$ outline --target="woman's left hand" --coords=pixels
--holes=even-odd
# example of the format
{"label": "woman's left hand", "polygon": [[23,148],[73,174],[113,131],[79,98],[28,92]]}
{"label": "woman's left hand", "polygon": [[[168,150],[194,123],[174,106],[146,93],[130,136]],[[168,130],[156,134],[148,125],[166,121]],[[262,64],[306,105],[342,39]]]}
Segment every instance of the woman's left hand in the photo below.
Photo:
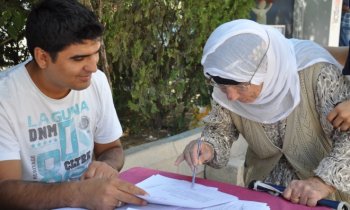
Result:
{"label": "woman's left hand", "polygon": [[288,200],[289,200],[293,203],[296,203],[309,206],[316,206],[317,202],[335,191],[334,187],[326,184],[323,180],[318,177],[312,177],[305,180],[293,180],[287,187],[284,191],[283,193],[283,197]]}

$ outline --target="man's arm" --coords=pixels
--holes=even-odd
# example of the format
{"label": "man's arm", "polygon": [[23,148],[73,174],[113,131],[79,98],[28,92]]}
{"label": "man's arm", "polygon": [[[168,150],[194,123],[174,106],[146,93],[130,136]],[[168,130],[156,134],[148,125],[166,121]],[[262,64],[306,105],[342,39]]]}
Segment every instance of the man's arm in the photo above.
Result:
{"label": "man's arm", "polygon": [[[25,208],[32,209],[36,209],[53,208],[59,206],[68,206],[69,202],[73,196],[71,196],[72,190],[63,185],[55,185],[21,181],[21,164],[20,160],[10,160],[6,161],[0,161],[0,206],[6,209],[20,209]],[[67,192],[61,196],[61,192]],[[62,198],[59,200],[56,198],[60,197]],[[48,193],[50,191],[53,193]]]}
{"label": "man's arm", "polygon": [[0,180],[12,179],[19,180],[21,179],[21,175],[22,171],[21,169],[20,160],[10,160],[6,161],[0,161]]}
{"label": "man's arm", "polygon": [[118,177],[118,173],[121,169],[124,163],[124,154],[122,146],[119,140],[112,141],[114,142],[103,144],[99,144],[95,143],[94,153],[96,160],[91,163],[88,168],[84,173],[81,178],[81,180],[96,177],[102,178],[103,177],[109,178],[112,177]]}
{"label": "man's arm", "polygon": [[107,144],[99,144],[95,143],[94,154],[95,152],[96,159],[97,161],[101,161],[106,163],[112,167],[113,168],[119,171],[121,170],[124,164],[124,153],[122,145],[120,141],[121,140],[116,140],[112,142]]}
{"label": "man's arm", "polygon": [[0,161],[0,206],[5,209],[49,209],[63,207],[81,207],[91,209],[114,209],[121,201],[145,206],[146,202],[133,195],[145,195],[145,192],[141,189],[129,183],[115,177],[98,179],[89,179],[81,181],[57,183],[41,183],[37,182],[21,181],[20,160],[13,160],[9,161]]}

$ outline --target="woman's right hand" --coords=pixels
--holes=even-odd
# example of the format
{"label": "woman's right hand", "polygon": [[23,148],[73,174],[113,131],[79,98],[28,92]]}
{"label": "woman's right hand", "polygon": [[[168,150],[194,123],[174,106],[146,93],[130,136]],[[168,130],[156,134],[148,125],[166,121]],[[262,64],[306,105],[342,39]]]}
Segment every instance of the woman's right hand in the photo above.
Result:
{"label": "woman's right hand", "polygon": [[193,140],[186,146],[182,154],[178,156],[175,162],[175,165],[178,166],[181,162],[185,160],[189,166],[193,171],[194,167],[195,166],[200,165],[204,163],[208,162],[213,159],[214,155],[214,151],[213,147],[209,143],[202,141],[200,145],[199,158],[198,157],[198,140]]}

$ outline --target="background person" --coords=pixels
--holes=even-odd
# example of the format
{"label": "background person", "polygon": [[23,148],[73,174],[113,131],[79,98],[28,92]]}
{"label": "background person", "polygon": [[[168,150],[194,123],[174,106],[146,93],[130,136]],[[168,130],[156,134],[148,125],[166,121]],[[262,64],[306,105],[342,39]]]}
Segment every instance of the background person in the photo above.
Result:
{"label": "background person", "polygon": [[[90,209],[113,209],[125,202],[143,205],[147,203],[134,195],[144,195],[145,191],[129,183],[118,179],[118,171],[122,168],[124,161],[124,155],[121,143],[118,139],[122,134],[122,129],[113,104],[111,91],[104,73],[97,69],[100,45],[103,28],[93,13],[75,0],[44,0],[32,9],[28,17],[26,25],[26,37],[29,50],[33,58],[1,73],[0,81],[0,206],[4,209],[49,209],[68,206],[73,207],[82,207]],[[95,154],[96,160],[92,159]]]}
{"label": "background person", "polygon": [[[349,130],[350,126],[350,101],[345,101],[335,106],[335,108],[330,111],[327,117],[327,118],[332,124],[335,129],[339,129],[343,131]],[[343,66],[343,70],[342,71],[343,75],[350,75],[350,65],[349,48],[348,46],[344,47],[327,47],[329,46],[325,47],[338,62]]]}
{"label": "background person", "polygon": [[350,36],[350,15],[349,0],[343,0],[342,7],[342,11],[340,29],[339,46],[349,46]]}
{"label": "background person", "polygon": [[202,60],[205,75],[213,86],[213,98],[212,111],[205,120],[206,125],[202,133],[201,156],[197,158],[197,141],[190,142],[175,162],[176,166],[185,160],[190,167],[204,163],[216,168],[222,167],[227,164],[232,143],[242,134],[248,144],[246,157],[244,178],[246,186],[253,180],[258,180],[286,186],[283,196],[292,202],[310,206],[315,206],[318,200],[326,197],[340,200],[349,201],[350,184],[346,181],[350,176],[348,172],[350,164],[349,154],[350,150],[349,132],[344,132],[334,129],[331,123],[327,122],[327,114],[337,104],[350,98],[350,83],[341,73],[337,62],[322,48],[311,41],[289,40],[275,29],[247,20],[237,20],[220,25],[211,35],[205,44]]}

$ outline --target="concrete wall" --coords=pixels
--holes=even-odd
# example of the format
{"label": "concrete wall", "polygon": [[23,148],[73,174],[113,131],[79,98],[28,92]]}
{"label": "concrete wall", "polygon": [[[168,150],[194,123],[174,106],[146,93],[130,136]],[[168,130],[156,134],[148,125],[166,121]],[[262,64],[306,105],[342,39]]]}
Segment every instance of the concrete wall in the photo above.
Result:
{"label": "concrete wall", "polygon": [[312,40],[322,45],[328,46],[338,46],[339,39],[340,25],[342,0],[295,0],[294,15],[294,26],[293,37],[296,38]]}
{"label": "concrete wall", "polygon": [[[174,165],[176,158],[180,155],[187,144],[191,141],[196,139],[200,137],[201,135],[202,128],[198,128],[177,135],[162,139],[130,148],[125,151],[126,155],[126,160],[124,166],[122,170],[126,170],[132,167],[138,166],[161,170],[166,171],[173,172],[186,175],[193,175],[187,164],[183,163],[178,167]],[[203,171],[204,167],[199,167],[198,171],[197,171],[200,176],[203,177]]]}
{"label": "concrete wall", "polygon": [[[202,128],[198,128],[177,135],[162,139],[130,148],[125,151],[126,157],[125,164],[122,171],[126,170],[130,168],[139,166],[186,175],[192,176],[192,172],[184,161],[179,167],[174,165],[175,160],[182,152],[185,147],[190,141],[198,139],[201,135]],[[197,172],[197,176],[200,177],[225,182],[241,185],[243,185],[243,167],[245,152],[247,147],[244,139],[240,137],[239,140],[234,143],[231,150],[231,155],[229,163],[227,167],[220,169],[213,169],[209,167],[199,166]]]}
{"label": "concrete wall", "polygon": [[[274,0],[273,5],[266,15],[268,25],[285,25],[285,36],[288,38],[297,38],[301,39],[312,40],[322,45],[338,46],[340,29],[341,11],[342,0]],[[256,15],[251,11],[251,19],[256,21]]]}

